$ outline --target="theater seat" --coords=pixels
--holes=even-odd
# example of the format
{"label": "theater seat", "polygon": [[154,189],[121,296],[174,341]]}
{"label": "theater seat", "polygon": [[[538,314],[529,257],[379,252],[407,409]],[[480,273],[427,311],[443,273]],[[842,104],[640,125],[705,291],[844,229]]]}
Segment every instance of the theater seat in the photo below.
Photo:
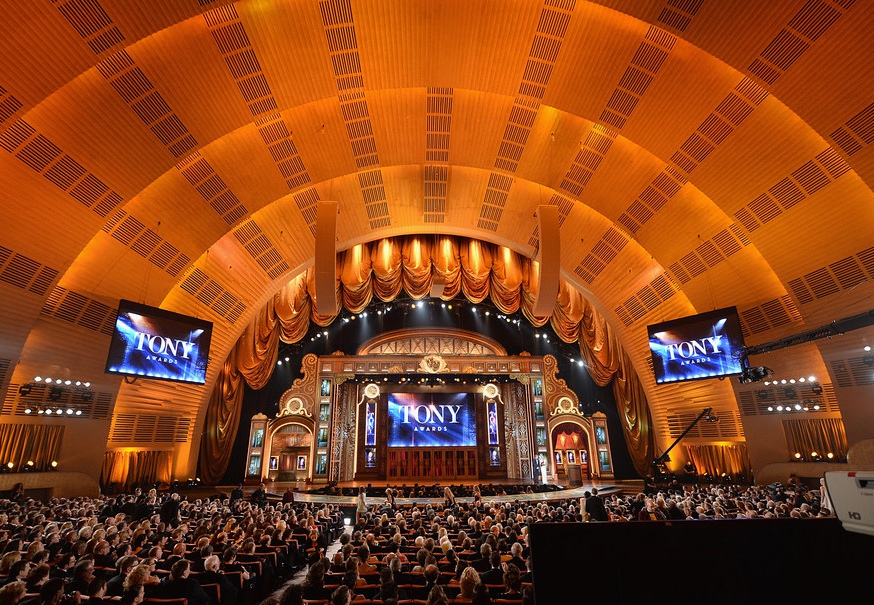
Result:
{"label": "theater seat", "polygon": [[168,599],[148,597],[150,598],[144,598],[143,603],[154,605],[188,605],[188,600],[185,598],[166,598]]}

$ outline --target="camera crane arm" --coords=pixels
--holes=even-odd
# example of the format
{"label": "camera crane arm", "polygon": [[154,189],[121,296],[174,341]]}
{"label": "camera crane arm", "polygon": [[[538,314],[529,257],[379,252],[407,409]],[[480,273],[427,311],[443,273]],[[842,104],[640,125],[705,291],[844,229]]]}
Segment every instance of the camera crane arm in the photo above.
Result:
{"label": "camera crane arm", "polygon": [[667,449],[658,457],[653,460],[653,466],[664,464],[670,459],[668,454],[688,433],[693,428],[704,418],[710,415],[712,411],[712,407],[706,407],[699,415]]}

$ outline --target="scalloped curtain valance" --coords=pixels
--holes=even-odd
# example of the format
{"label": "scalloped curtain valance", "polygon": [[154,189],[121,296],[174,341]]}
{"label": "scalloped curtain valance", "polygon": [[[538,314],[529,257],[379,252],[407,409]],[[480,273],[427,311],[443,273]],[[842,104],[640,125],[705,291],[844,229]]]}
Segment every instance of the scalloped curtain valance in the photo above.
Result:
{"label": "scalloped curtain valance", "polygon": [[[375,299],[389,303],[403,292],[416,300],[429,295],[433,275],[441,275],[446,282],[442,298],[447,301],[462,294],[474,304],[489,298],[500,311],[509,315],[520,310],[535,327],[548,323],[564,342],[577,343],[593,381],[603,387],[611,382],[623,428],[624,437],[636,471],[642,476],[648,473],[655,449],[645,393],[632,365],[607,322],[578,291],[562,280],[551,317],[534,317],[531,312],[536,297],[538,264],[505,247],[456,236],[404,236],[358,245],[337,255],[337,308],[359,314]],[[318,314],[313,268],[292,279],[260,311],[244,331],[224,363],[208,404],[199,461],[200,475],[207,484],[220,481],[226,470],[239,425],[243,393],[242,380],[255,390],[266,385],[276,365],[279,341],[293,343],[302,339],[312,323],[326,327],[337,317]]]}

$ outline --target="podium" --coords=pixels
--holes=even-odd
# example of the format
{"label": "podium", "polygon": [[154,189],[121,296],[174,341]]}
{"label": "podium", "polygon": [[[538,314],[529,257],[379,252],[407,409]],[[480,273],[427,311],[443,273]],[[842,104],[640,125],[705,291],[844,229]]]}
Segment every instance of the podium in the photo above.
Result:
{"label": "podium", "polygon": [[581,467],[578,465],[569,465],[568,470],[568,479],[569,485],[574,486],[582,486],[582,476]]}

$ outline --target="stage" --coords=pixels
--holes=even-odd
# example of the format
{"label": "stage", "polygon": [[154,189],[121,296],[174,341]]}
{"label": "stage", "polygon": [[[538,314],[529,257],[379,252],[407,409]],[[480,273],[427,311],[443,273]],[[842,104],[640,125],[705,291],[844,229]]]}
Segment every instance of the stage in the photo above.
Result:
{"label": "stage", "polygon": [[[603,481],[594,479],[577,486],[558,483],[540,484],[523,484],[507,481],[491,481],[486,483],[473,481],[437,485],[443,487],[448,484],[452,487],[462,485],[468,487],[475,485],[510,486],[530,485],[534,489],[550,486],[548,490],[530,493],[510,493],[500,496],[483,495],[483,503],[512,501],[527,502],[547,502],[582,498],[585,492],[597,488],[600,495],[627,494],[634,495],[643,491],[643,480],[617,480]],[[309,492],[326,486],[309,484],[302,482],[271,482],[265,484],[271,502],[280,501],[288,488],[293,490],[295,503],[327,504],[337,504],[344,507],[355,507],[357,495],[328,495]],[[343,490],[352,489],[357,492],[358,488],[363,487],[382,492],[389,486],[410,489],[414,484],[400,484],[384,481],[351,481],[338,483],[335,487]],[[433,506],[441,505],[445,502],[442,497],[420,497],[418,498],[396,498],[396,504],[405,507],[429,504]],[[215,486],[212,491],[228,494],[237,486]],[[383,501],[385,497],[368,495],[367,500],[368,504],[375,504]],[[456,502],[463,504],[471,503],[474,498],[467,496],[456,496]],[[244,497],[249,497],[258,485],[245,485],[244,490]],[[429,484],[424,487],[431,487],[435,484]],[[423,483],[415,486],[422,487]]]}

